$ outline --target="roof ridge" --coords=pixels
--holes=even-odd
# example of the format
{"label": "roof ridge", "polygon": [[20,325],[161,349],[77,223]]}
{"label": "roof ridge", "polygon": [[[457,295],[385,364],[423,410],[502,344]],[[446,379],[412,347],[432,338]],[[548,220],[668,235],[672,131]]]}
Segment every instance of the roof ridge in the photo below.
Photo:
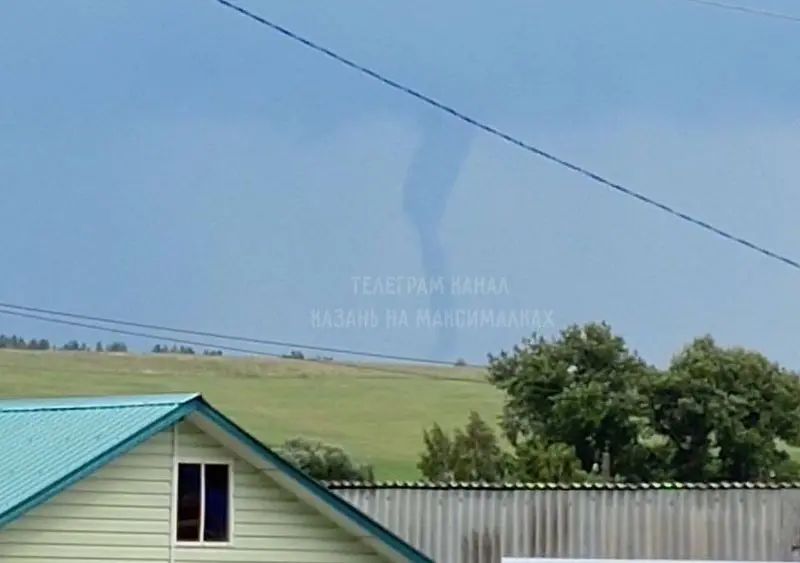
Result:
{"label": "roof ridge", "polygon": [[0,399],[0,413],[21,412],[45,412],[79,410],[89,410],[150,407],[176,405],[184,404],[201,397],[201,393],[187,393],[183,394],[130,395],[108,396],[85,396],[53,397],[34,399]]}

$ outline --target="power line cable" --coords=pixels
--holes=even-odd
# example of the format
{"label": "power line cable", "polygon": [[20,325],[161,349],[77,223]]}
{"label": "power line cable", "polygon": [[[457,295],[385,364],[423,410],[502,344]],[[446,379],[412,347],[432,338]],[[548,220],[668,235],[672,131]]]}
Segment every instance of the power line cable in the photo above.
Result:
{"label": "power line cable", "polygon": [[251,349],[230,346],[171,337],[167,336],[162,336],[98,325],[85,323],[64,319],[53,318],[34,314],[11,310],[0,309],[0,314],[64,325],[112,333],[116,334],[169,342],[202,348],[213,349],[220,349],[226,351],[250,355],[267,356],[269,357],[280,358],[280,354]]}
{"label": "power line cable", "polygon": [[[265,339],[182,328],[110,318],[22,305],[0,302],[0,308],[61,317],[150,330],[225,340],[246,343],[331,353],[345,354],[359,357],[443,366],[455,366],[455,361],[451,362],[426,358],[378,353],[344,348],[329,347],[276,340]],[[469,367],[480,368],[485,367],[474,365]]]}
{"label": "power line cable", "polygon": [[99,325],[94,323],[86,323],[64,318],[57,318],[14,310],[4,309],[0,305],[0,315],[6,315],[57,324],[122,335],[143,338],[159,342],[167,342],[202,348],[220,350],[254,356],[267,357],[291,361],[311,363],[324,366],[329,365],[352,368],[358,370],[390,374],[396,376],[419,378],[441,381],[447,381],[482,384],[488,384],[486,379],[454,376],[442,374],[430,374],[363,364],[337,361],[333,362],[323,362],[308,358],[287,358],[280,354],[254,349],[237,347],[228,345],[160,335]]}
{"label": "power line cable", "polygon": [[711,7],[753,15],[788,21],[796,23],[800,23],[800,16],[795,16],[787,14],[745,6],[730,4],[716,0],[684,0],[682,1],[704,6]]}
{"label": "power line cable", "polygon": [[286,37],[399,91],[507,142],[597,182],[629,197],[651,206],[739,245],[800,270],[800,262],[724,230],[704,221],[677,210],[668,205],[607,179],[600,175],[519,139],[412,88],[402,84],[343,56],[274,22],[268,20],[228,0],[216,0],[219,4],[251,19]]}

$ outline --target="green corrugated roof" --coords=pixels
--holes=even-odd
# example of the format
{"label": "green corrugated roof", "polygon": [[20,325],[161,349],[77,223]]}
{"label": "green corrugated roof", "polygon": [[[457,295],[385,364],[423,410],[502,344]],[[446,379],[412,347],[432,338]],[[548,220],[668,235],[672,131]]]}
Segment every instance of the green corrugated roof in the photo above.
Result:
{"label": "green corrugated roof", "polygon": [[140,397],[65,398],[36,400],[12,400],[0,401],[0,515],[10,512],[41,491],[48,489],[114,449],[121,443],[135,436],[145,428],[166,416],[180,406],[194,399],[197,395],[168,395],[164,396]]}

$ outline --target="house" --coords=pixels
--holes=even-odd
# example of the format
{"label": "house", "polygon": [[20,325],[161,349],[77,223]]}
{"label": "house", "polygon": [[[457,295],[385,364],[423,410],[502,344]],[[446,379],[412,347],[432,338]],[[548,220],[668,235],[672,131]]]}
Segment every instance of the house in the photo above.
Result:
{"label": "house", "polygon": [[235,563],[267,562],[338,563],[432,562],[433,561],[268,449],[198,395],[180,395],[0,401],[0,560],[4,563],[82,562]]}

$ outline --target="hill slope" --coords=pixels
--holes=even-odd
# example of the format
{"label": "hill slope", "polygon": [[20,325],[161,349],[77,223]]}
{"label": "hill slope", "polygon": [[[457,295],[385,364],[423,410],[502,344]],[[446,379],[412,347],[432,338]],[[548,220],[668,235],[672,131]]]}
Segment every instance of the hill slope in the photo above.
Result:
{"label": "hill slope", "polygon": [[0,397],[20,397],[201,392],[216,406],[264,442],[274,445],[292,436],[316,437],[343,447],[361,461],[369,461],[375,465],[377,479],[413,480],[417,478],[416,461],[421,448],[422,429],[437,421],[446,428],[463,425],[471,408],[491,421],[500,413],[501,395],[484,381],[482,371],[468,368],[435,368],[389,365],[349,365],[300,361],[158,355],[147,356],[68,352],[35,352],[0,350]]}

